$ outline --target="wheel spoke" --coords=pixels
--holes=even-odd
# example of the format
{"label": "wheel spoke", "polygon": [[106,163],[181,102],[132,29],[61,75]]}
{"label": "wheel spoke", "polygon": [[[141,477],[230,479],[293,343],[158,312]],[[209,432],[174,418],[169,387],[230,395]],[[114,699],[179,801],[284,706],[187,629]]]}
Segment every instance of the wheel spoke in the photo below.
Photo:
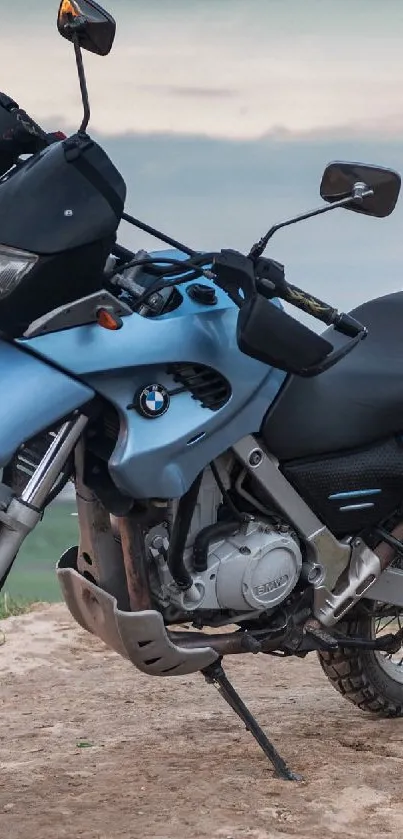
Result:
{"label": "wheel spoke", "polygon": [[[394,611],[391,613],[392,606],[386,604],[380,612],[373,616],[373,635],[375,638],[383,635],[389,626],[392,630],[392,624],[394,630],[401,630],[403,617],[402,612],[395,607]],[[396,679],[401,682],[403,678],[403,654],[401,649],[398,653],[376,652],[375,654],[378,659],[379,663],[391,677]]]}
{"label": "wheel spoke", "polygon": [[391,624],[396,621],[396,617],[394,614],[387,622],[382,625],[382,630],[385,630]]}

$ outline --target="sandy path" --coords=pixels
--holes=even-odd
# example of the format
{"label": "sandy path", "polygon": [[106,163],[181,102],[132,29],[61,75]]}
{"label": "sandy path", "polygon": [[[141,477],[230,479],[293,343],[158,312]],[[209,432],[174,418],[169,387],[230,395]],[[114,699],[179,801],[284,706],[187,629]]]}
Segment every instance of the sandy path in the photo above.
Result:
{"label": "sandy path", "polygon": [[362,838],[403,837],[403,720],[376,721],[354,709],[329,686],[313,656],[304,662],[252,656],[229,660],[228,673],[294,769],[304,774],[306,781],[299,785],[275,781],[262,754],[216,692],[199,677],[152,679],[142,675],[92,637],[76,629],[63,606],[54,606],[0,623],[6,641],[0,648],[0,838],[76,839],[205,839],[277,839],[333,836]]}

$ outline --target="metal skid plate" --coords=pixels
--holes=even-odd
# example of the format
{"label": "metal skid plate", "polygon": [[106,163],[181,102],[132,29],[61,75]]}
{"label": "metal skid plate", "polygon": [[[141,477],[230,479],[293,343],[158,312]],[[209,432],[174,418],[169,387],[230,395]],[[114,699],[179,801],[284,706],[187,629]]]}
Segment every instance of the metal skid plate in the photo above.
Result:
{"label": "metal skid plate", "polygon": [[105,644],[130,661],[140,670],[148,675],[161,676],[184,675],[199,671],[218,659],[217,653],[212,648],[198,648],[186,649],[176,646],[168,636],[161,614],[153,610],[137,612],[126,612],[119,609],[115,598],[85,578],[76,569],[78,548],[70,548],[62,557],[57,566],[57,573],[65,602],[75,620],[85,629],[100,638]]}

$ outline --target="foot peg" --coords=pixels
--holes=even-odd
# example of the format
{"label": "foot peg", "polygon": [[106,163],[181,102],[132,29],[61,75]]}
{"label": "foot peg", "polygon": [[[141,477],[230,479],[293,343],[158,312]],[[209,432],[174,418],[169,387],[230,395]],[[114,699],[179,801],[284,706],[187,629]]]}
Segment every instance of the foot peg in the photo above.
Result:
{"label": "foot peg", "polygon": [[403,642],[403,628],[394,634],[389,634],[376,638],[371,639],[339,634],[332,635],[316,621],[312,620],[307,622],[304,627],[304,635],[308,639],[308,643],[301,645],[300,649],[306,652],[314,650],[325,651],[332,651],[344,648],[375,650],[391,653],[397,652],[400,648]]}
{"label": "foot peg", "polygon": [[292,772],[265,734],[252,714],[243,702],[226,675],[220,661],[212,663],[201,671],[209,684],[213,684],[232,709],[240,718],[245,725],[246,729],[251,733],[266,756],[274,767],[276,776],[284,780],[291,781],[297,781],[302,780],[302,777]]}
{"label": "foot peg", "polygon": [[321,650],[327,650],[329,651],[339,649],[339,641],[333,636],[315,620],[309,620],[304,627],[304,634],[311,637],[315,643],[315,648]]}

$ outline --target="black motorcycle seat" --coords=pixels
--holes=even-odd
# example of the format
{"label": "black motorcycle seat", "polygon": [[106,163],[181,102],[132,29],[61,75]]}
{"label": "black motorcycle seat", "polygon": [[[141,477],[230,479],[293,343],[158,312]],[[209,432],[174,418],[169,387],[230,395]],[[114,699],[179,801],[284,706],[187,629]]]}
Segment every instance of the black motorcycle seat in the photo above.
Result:
{"label": "black motorcycle seat", "polygon": [[[348,355],[331,369],[313,378],[289,377],[263,423],[262,434],[268,448],[280,461],[311,457],[353,449],[403,431],[403,292],[397,292],[366,302],[350,313],[368,328],[368,336]],[[340,346],[346,339],[331,327],[322,334],[335,346]]]}

